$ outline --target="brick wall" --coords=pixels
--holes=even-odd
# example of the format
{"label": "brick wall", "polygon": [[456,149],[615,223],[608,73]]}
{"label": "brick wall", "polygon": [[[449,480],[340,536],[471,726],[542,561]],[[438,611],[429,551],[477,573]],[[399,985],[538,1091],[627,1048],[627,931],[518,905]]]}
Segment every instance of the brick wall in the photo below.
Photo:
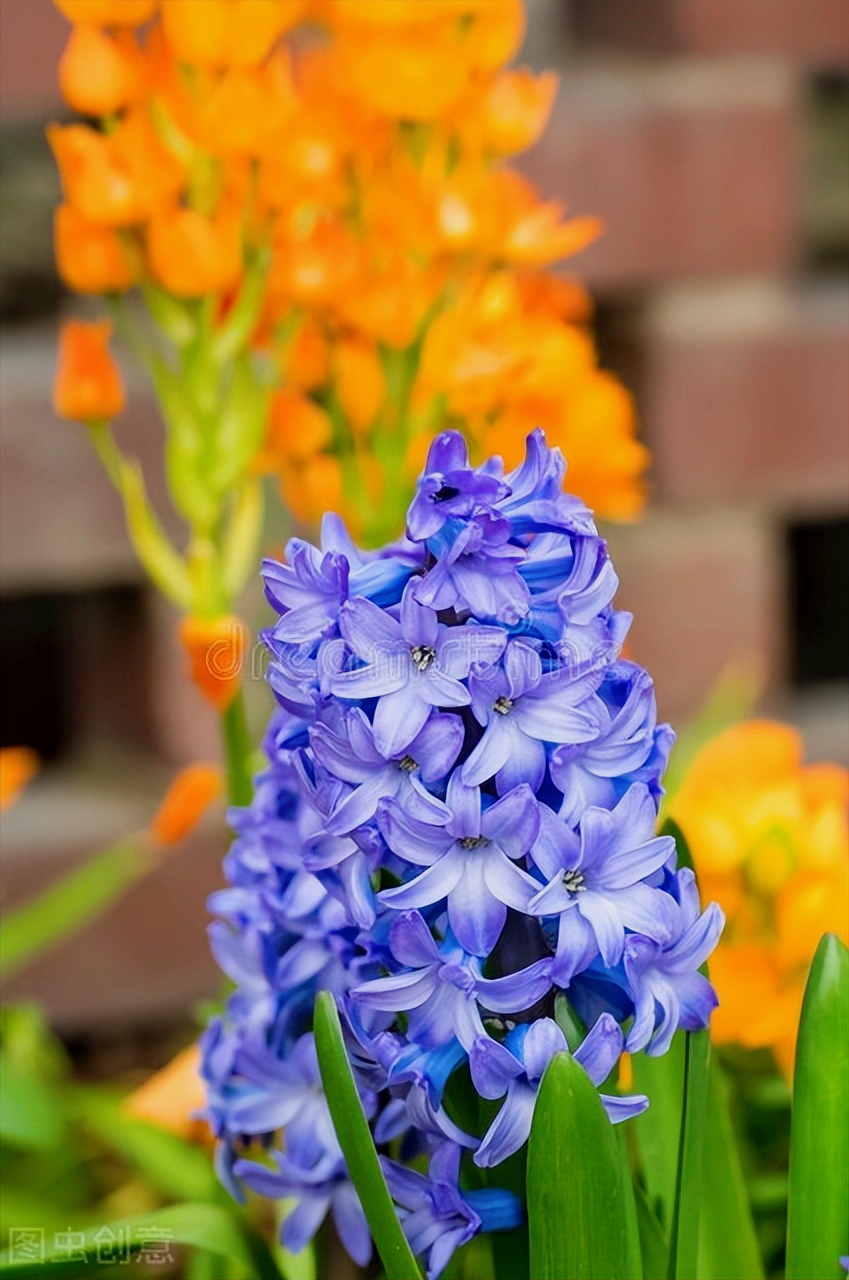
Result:
{"label": "brick wall", "polygon": [[[653,462],[651,511],[639,525],[608,531],[622,582],[620,602],[635,613],[633,650],[655,673],[663,715],[686,718],[732,657],[758,661],[769,683],[765,705],[803,724],[812,755],[847,757],[845,684],[800,691],[792,682],[793,628],[789,531],[798,523],[846,517],[849,304],[845,153],[849,64],[849,0],[530,0],[526,59],[536,66],[558,65],[563,84],[549,131],[524,166],[546,192],[605,219],[606,235],[573,264],[598,297],[601,354],[634,388]],[[6,890],[17,898],[45,874],[142,820],[154,802],[165,763],[213,752],[215,727],[183,677],[169,610],[143,594],[117,505],[78,431],[53,419],[48,398],[59,290],[50,274],[49,220],[58,185],[40,130],[60,108],[54,70],[67,28],[48,0],[2,0],[0,8],[0,106],[6,123],[0,165],[0,259],[5,337],[0,472],[0,589],[7,593],[86,593],[62,646],[73,690],[69,757],[24,800],[5,836],[11,860]],[[122,914],[63,952],[62,983],[35,969],[19,993],[41,996],[67,1026],[119,1014],[145,1016],[216,986],[215,970],[204,958],[202,897],[216,880],[220,847],[201,836],[180,862],[127,900]],[[120,429],[137,453],[156,456],[158,425],[140,388]],[[119,586],[138,589],[143,626],[129,638],[102,591]],[[148,711],[133,733],[113,709],[131,684]],[[178,915],[200,941],[184,964],[179,938]],[[122,785],[103,788],[104,749],[113,774],[119,761]],[[127,661],[105,661],[112,636]],[[143,923],[151,911],[158,918],[155,936]],[[85,808],[102,815],[94,831]],[[140,755],[160,768],[137,768]]]}

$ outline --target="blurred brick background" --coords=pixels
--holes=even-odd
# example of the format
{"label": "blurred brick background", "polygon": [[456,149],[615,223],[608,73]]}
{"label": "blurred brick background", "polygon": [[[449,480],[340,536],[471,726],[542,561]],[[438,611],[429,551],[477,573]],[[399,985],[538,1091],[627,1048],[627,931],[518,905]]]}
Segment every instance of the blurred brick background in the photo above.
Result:
{"label": "blurred brick background", "polygon": [[[546,193],[565,199],[573,212],[602,214],[608,231],[573,267],[596,294],[601,355],[637,395],[643,435],[654,454],[652,510],[639,525],[607,530],[622,581],[620,603],[634,611],[633,650],[656,676],[662,715],[681,721],[697,707],[729,659],[754,660],[766,681],[763,708],[802,725],[811,758],[848,758],[846,673],[849,449],[849,0],[528,0],[529,30],[523,61],[559,69],[563,83],[550,129],[523,166]],[[43,123],[63,112],[53,82],[67,27],[48,0],[3,0],[0,4],[0,320],[3,324],[0,585],[3,595],[3,741],[36,745],[46,760],[44,775],[4,823],[4,901],[15,901],[80,855],[145,822],[173,764],[215,752],[214,726],[183,677],[170,614],[141,584],[123,532],[121,513],[79,431],[55,421],[49,405],[57,317],[70,306],[51,270],[50,221],[59,186],[43,137]],[[109,917],[61,951],[61,962],[36,966],[8,993],[41,997],[65,1029],[170,1016],[217,987],[203,932],[205,894],[217,883],[222,841],[214,822]],[[139,386],[120,430],[149,468],[158,451],[158,423]],[[265,715],[262,688],[251,689],[258,721]]]}

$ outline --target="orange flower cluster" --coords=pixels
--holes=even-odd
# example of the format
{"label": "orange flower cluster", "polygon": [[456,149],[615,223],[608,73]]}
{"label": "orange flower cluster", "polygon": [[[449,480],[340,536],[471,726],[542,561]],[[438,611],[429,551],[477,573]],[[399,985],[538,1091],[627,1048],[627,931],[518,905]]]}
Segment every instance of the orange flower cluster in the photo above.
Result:
{"label": "orange flower cluster", "polygon": [[802,765],[802,743],[796,730],[779,723],[752,720],[727,730],[700,752],[669,809],[688,840],[705,899],[719,900],[729,920],[725,933],[709,964],[721,1002],[712,1019],[712,1034],[717,1042],[771,1048],[784,1074],[792,1073],[796,1031],[808,967],[821,936],[830,931],[849,941],[849,829],[847,822],[849,773],[834,764]]}
{"label": "orange flower cluster", "polygon": [[271,261],[254,344],[270,355],[281,379],[258,467],[279,473],[287,503],[299,519],[312,523],[326,506],[343,507],[362,537],[393,534],[430,433],[447,424],[461,428],[481,455],[498,449],[512,463],[528,430],[541,424],[570,460],[570,484],[604,516],[628,519],[641,509],[646,452],[636,440],[632,401],[613,377],[599,370],[588,327],[589,302],[582,288],[548,274],[545,268],[584,247],[600,230],[592,217],[564,220],[561,205],[545,201],[503,160],[534,143],[546,125],[556,88],[555,76],[505,67],[523,40],[522,0],[102,0],[55,0],[75,26],[59,70],[65,100],[101,125],[75,124],[49,129],[66,197],[56,216],[56,252],[62,278],[79,292],[114,293],[149,280],[179,300],[217,296],[217,321],[224,324],[249,262],[265,251]]}

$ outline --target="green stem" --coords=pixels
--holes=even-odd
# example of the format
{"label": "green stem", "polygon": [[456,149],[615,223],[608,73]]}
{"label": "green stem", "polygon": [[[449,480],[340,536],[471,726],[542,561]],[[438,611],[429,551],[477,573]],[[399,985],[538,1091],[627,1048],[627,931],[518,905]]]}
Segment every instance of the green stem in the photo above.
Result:
{"label": "green stem", "polygon": [[220,719],[225,750],[228,785],[228,796],[231,804],[241,806],[249,805],[252,795],[252,782],[250,768],[251,745],[246,718],[243,694],[241,688],[230,704],[221,714]]}

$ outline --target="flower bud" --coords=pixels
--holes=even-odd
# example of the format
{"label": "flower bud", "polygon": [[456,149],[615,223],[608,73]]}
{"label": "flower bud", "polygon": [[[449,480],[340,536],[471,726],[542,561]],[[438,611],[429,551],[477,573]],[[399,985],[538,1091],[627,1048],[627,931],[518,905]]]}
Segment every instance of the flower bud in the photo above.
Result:
{"label": "flower bud", "polygon": [[140,96],[143,86],[141,57],[132,35],[125,31],[113,37],[93,26],[81,25],[73,30],[59,65],[59,83],[64,98],[73,109],[87,116],[107,116],[118,112]]}
{"label": "flower bud", "polygon": [[125,291],[135,283],[139,274],[138,252],[131,243],[124,242],[114,230],[90,221],[72,205],[62,204],[57,208],[54,218],[54,239],[56,259],[59,273],[64,283],[77,292],[88,294],[100,294]]}
{"label": "flower bud", "polygon": [[107,348],[112,329],[110,322],[90,323],[72,320],[65,323],[61,329],[56,374],[53,391],[53,406],[58,416],[87,423],[112,419],[124,409],[125,393],[119,369]]}
{"label": "flower bud", "polygon": [[189,615],[180,623],[179,634],[180,641],[189,658],[191,679],[203,697],[220,712],[226,710],[238,691],[244,659],[249,639],[249,633],[244,623],[235,615],[224,615],[212,620]]}
{"label": "flower bud", "polygon": [[173,780],[148,830],[151,838],[156,844],[167,845],[179,843],[194,829],[211,803],[223,790],[223,779],[219,766],[198,762],[181,770]]}

